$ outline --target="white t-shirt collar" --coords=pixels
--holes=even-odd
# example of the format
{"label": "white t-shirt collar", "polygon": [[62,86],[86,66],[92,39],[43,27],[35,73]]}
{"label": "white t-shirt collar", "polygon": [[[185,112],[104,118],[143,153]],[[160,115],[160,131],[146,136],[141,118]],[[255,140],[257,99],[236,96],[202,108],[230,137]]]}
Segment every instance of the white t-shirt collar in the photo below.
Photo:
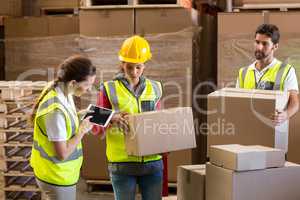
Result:
{"label": "white t-shirt collar", "polygon": [[278,61],[275,57],[270,64],[263,69],[264,70],[259,71],[255,66],[257,62],[258,61],[256,61],[249,66],[249,69],[251,69],[255,71],[256,73],[263,74],[269,69],[275,66],[275,65]]}

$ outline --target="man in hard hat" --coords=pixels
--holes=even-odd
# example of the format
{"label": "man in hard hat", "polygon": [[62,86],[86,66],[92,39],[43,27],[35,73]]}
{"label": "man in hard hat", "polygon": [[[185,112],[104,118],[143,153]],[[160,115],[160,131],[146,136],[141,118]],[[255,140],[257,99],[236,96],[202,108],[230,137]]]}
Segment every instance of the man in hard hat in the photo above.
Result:
{"label": "man in hard hat", "polygon": [[294,67],[289,64],[285,62],[281,62],[274,57],[274,52],[278,49],[280,36],[279,30],[277,26],[270,24],[261,24],[257,29],[255,33],[255,55],[256,61],[249,66],[239,69],[239,75],[237,81],[236,87],[240,88],[251,89],[275,90],[288,91],[289,95],[288,105],[285,110],[276,110],[274,116],[271,117],[275,125],[281,124],[282,123],[291,117],[297,112],[299,108],[298,89],[298,83]]}
{"label": "man in hard hat", "polygon": [[108,167],[113,187],[116,200],[135,200],[136,187],[138,184],[143,200],[160,200],[162,197],[162,188],[163,164],[161,155],[137,156],[129,156],[125,149],[125,141],[124,137],[127,127],[126,114],[130,114],[156,110],[160,108],[160,100],[162,96],[162,83],[146,78],[143,74],[146,62],[151,59],[151,53],[149,44],[145,39],[139,36],[134,36],[125,40],[119,52],[120,67],[120,71],[113,80],[105,82],[101,85],[97,103],[100,106],[114,110],[118,113],[112,119],[112,124],[105,130],[106,138],[106,154],[109,162]]}

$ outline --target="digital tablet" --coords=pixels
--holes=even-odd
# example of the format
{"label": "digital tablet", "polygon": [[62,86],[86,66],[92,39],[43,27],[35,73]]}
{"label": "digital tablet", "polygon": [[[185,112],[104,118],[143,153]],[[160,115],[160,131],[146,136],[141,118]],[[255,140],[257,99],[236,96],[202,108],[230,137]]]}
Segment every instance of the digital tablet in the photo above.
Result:
{"label": "digital tablet", "polygon": [[111,119],[114,113],[115,112],[111,110],[106,108],[96,106],[92,104],[91,103],[88,107],[88,110],[94,112],[88,113],[83,117],[83,119],[89,116],[92,116],[92,118],[90,118],[90,122],[100,126],[102,127],[106,127]]}

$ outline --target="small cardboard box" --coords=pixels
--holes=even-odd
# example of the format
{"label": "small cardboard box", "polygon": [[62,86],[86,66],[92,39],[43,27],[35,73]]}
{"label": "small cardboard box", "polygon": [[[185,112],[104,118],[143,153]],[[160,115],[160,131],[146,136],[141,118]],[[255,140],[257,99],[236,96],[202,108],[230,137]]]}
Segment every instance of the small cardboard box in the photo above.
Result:
{"label": "small cardboard box", "polygon": [[261,170],[238,172],[213,165],[214,164],[206,163],[206,200],[275,200],[281,200],[285,199],[292,200],[300,200],[300,192],[299,188],[300,182],[300,165],[292,163],[286,162],[284,167],[280,168],[273,168]]}
{"label": "small cardboard box", "polygon": [[71,34],[79,34],[79,25],[78,16],[66,15],[64,16],[54,16],[34,17],[12,18],[4,18],[5,30],[5,38],[28,37],[45,37],[62,35]]}
{"label": "small cardboard box", "polygon": [[17,17],[22,16],[22,0],[1,0],[0,3],[0,15],[16,16]]}
{"label": "small cardboard box", "polygon": [[209,147],[212,145],[227,144],[260,145],[281,149],[286,152],[288,148],[288,120],[278,126],[274,126],[271,119],[271,115],[275,113],[275,109],[281,111],[285,109],[288,101],[288,93],[279,91],[251,90],[231,88],[226,90],[226,88],[214,92],[208,95],[207,127],[208,139],[208,156],[209,154]]}
{"label": "small cardboard box", "polygon": [[205,200],[205,165],[187,165],[183,166],[179,166],[178,168],[177,187],[177,199],[180,200]]}
{"label": "small cardboard box", "polygon": [[189,11],[181,7],[149,8],[145,7],[143,8],[136,8],[136,32],[139,34],[145,34],[162,33],[177,32],[186,28],[192,26],[192,24]]}
{"label": "small cardboard box", "polygon": [[130,115],[128,120],[130,128],[129,132],[125,137],[126,148],[128,155],[143,156],[186,149],[190,149],[196,147],[195,133],[192,110],[190,107],[181,107],[177,108],[174,108],[156,111],[142,113]]}
{"label": "small cardboard box", "polygon": [[285,153],[283,150],[277,149],[261,146],[255,145],[257,146],[247,146],[235,144],[229,145],[214,145],[210,147],[210,162],[215,165],[229,169],[237,171],[243,171],[263,169],[275,167],[283,167],[285,162]]}

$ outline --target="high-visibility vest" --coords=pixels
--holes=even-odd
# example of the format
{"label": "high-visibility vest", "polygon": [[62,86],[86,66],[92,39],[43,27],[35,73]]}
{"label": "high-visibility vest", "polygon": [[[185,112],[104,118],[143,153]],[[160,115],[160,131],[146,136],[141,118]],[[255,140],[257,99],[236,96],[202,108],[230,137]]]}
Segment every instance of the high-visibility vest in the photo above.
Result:
{"label": "high-visibility vest", "polygon": [[[141,95],[137,97],[130,91],[125,86],[120,80],[110,81],[103,83],[113,110],[117,112],[125,112],[130,114],[137,113],[154,110],[157,103],[160,99],[162,95],[162,88],[161,83],[153,80],[145,79],[145,86],[144,90]],[[123,131],[120,127],[113,126],[106,129],[106,141],[107,145],[106,150],[106,154],[109,162],[146,162],[160,160],[162,156],[158,155],[154,155],[139,157],[141,156],[130,156],[126,153],[125,144],[125,140]]]}
{"label": "high-visibility vest", "polygon": [[72,115],[70,109],[64,106],[64,105],[60,100],[56,91],[53,89],[48,92],[43,98],[39,105],[34,121],[34,135],[33,146],[31,156],[30,163],[33,169],[35,176],[42,181],[52,184],[57,185],[65,186],[72,185],[76,184],[79,178],[80,170],[82,163],[82,145],[80,142],[75,149],[68,158],[64,160],[60,160],[57,158],[53,142],[49,141],[46,131],[46,125],[42,119],[44,115],[45,115],[57,109],[61,111],[64,115],[66,122],[67,136],[67,140],[68,140],[78,133],[79,120],[76,113]]}
{"label": "high-visibility vest", "polygon": [[255,72],[254,70],[249,67],[241,68],[239,71],[239,86],[240,88],[251,89],[256,89],[275,90],[279,90],[283,91],[284,89],[284,83],[288,73],[292,66],[283,62],[279,61],[277,61],[277,62],[273,67],[269,68],[261,78],[260,80],[256,81]]}

